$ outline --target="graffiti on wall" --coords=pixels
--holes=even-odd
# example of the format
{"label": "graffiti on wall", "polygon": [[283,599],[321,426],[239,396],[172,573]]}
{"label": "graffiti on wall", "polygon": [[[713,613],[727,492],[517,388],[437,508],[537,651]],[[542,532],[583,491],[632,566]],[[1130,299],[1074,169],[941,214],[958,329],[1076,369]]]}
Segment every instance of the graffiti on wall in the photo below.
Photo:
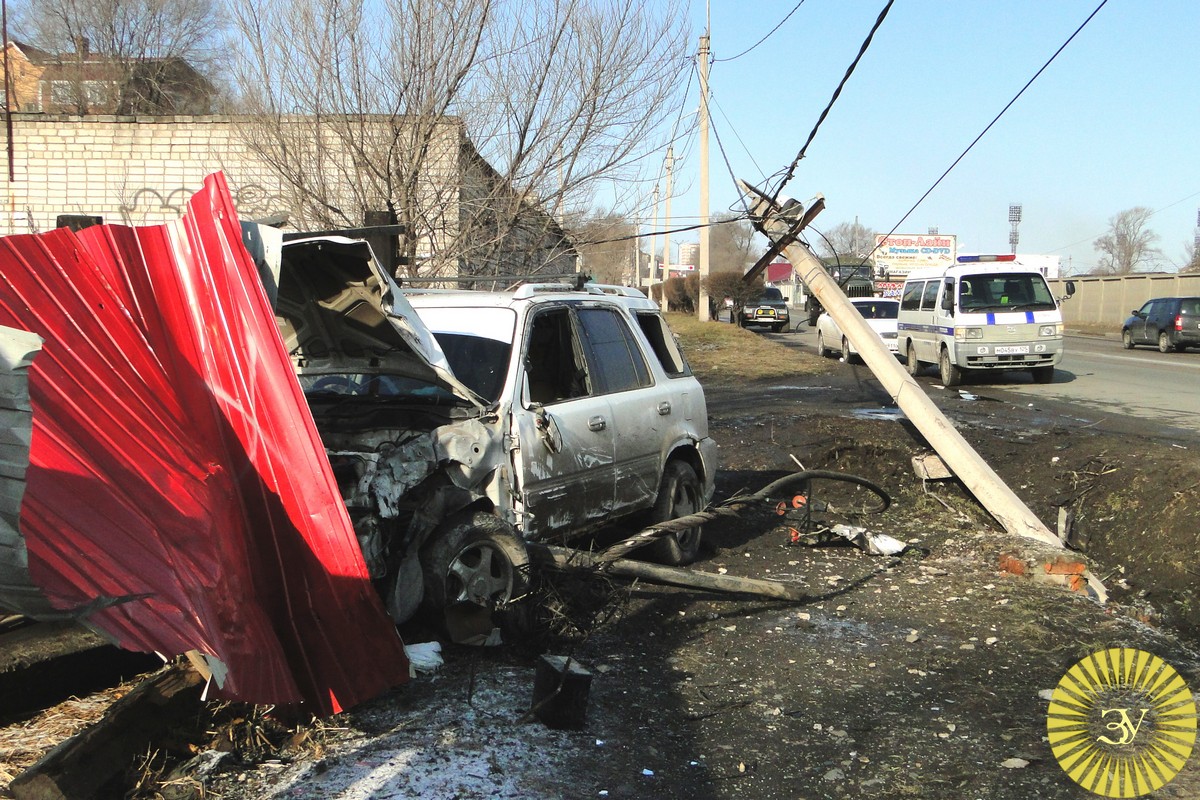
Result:
{"label": "graffiti on wall", "polygon": [[[143,187],[121,202],[119,208],[122,221],[128,225],[141,225],[161,222],[176,218],[183,213],[189,200],[198,187],[182,187],[162,191],[149,187]],[[289,207],[281,195],[260,184],[252,183],[237,186],[231,180],[230,187],[239,217],[246,220],[287,213]]]}

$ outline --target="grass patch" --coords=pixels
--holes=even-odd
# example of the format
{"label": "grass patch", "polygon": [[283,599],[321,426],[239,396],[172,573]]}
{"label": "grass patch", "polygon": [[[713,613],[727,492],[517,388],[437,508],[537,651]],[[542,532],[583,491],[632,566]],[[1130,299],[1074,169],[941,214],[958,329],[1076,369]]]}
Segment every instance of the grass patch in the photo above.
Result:
{"label": "grass patch", "polygon": [[668,322],[678,338],[692,369],[698,377],[731,380],[781,379],[799,374],[812,375],[828,371],[830,362],[815,355],[784,346],[757,333],[728,323],[700,322],[695,316],[676,313],[667,314]]}

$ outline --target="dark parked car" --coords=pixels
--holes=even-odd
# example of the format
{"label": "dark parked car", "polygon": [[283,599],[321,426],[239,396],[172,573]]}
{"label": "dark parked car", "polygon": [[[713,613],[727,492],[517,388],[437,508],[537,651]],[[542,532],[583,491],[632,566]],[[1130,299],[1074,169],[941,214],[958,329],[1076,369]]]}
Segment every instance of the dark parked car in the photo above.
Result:
{"label": "dark parked car", "polygon": [[755,301],[746,304],[742,311],[741,317],[743,326],[754,325],[766,325],[771,327],[773,331],[778,332],[786,328],[790,319],[788,306],[780,290],[774,287],[766,287],[760,297]]}
{"label": "dark parked car", "polygon": [[1138,344],[1156,345],[1161,352],[1182,351],[1188,347],[1200,347],[1200,297],[1168,297],[1149,300],[1122,324],[1122,344],[1128,350]]}

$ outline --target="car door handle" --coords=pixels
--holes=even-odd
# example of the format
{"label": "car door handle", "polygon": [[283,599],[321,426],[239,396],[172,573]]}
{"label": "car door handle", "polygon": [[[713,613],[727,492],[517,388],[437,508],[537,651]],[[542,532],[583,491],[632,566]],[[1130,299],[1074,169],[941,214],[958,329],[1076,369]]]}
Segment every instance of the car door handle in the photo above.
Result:
{"label": "car door handle", "polygon": [[670,414],[672,410],[671,405],[669,401],[661,401],[657,407],[658,415],[665,416]]}
{"label": "car door handle", "polygon": [[606,420],[601,416],[594,416],[589,419],[588,426],[591,431],[598,432],[604,430],[606,427]]}

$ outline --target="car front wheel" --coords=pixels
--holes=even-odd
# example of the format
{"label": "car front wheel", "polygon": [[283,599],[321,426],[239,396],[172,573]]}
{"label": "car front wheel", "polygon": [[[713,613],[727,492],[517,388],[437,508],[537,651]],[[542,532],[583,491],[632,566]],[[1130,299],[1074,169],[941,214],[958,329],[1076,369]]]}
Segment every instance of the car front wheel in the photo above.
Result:
{"label": "car front wheel", "polygon": [[[652,524],[683,517],[701,510],[703,493],[700,481],[692,467],[683,461],[671,461],[666,466],[656,501],[651,514]],[[653,561],[674,566],[688,564],[696,560],[699,553],[702,536],[702,526],[697,526],[680,532],[665,534],[646,547],[648,557]]]}
{"label": "car front wheel", "polygon": [[1122,345],[1124,349],[1133,349],[1135,345],[1134,344],[1131,333],[1128,329],[1122,330]]}
{"label": "car front wheel", "polygon": [[906,367],[907,371],[911,376],[915,377],[920,374],[923,366],[917,358],[914,345],[910,342],[908,345],[906,355]]}
{"label": "car front wheel", "polygon": [[821,357],[829,357],[829,351],[825,346],[823,332],[818,331],[816,348],[818,353]]}
{"label": "car front wheel", "polygon": [[425,603],[431,610],[443,612],[452,637],[461,642],[472,643],[469,636],[456,636],[455,629],[471,628],[473,633],[486,638],[492,624],[506,633],[523,633],[528,627],[529,603],[518,602],[529,595],[532,587],[529,557],[524,542],[511,526],[492,514],[483,512],[461,514],[446,520],[432,534],[420,555],[425,587]]}
{"label": "car front wheel", "polygon": [[962,372],[959,367],[951,363],[947,349],[943,348],[940,352],[939,357],[939,371],[941,380],[943,385],[948,388],[956,386],[960,384],[962,379]]}

